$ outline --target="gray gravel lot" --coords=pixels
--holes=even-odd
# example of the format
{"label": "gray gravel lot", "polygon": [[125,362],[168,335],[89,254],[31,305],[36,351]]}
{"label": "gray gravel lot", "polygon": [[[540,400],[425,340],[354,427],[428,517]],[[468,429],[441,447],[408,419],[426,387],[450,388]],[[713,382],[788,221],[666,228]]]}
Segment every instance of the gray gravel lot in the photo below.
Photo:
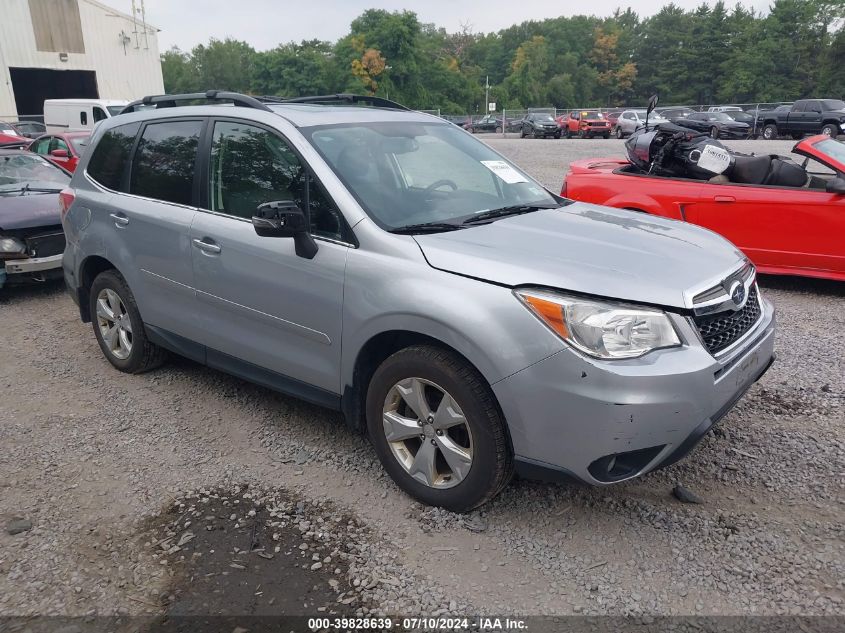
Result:
{"label": "gray gravel lot", "polygon": [[[573,614],[845,614],[845,319],[845,283],[763,277],[763,292],[779,309],[778,362],[686,461],[638,480],[603,489],[516,481],[490,505],[467,517],[421,506],[401,493],[383,473],[367,441],[350,433],[336,414],[269,391],[179,358],[146,375],[130,376],[115,372],[100,354],[89,325],[82,324],[70,299],[56,286],[0,291],[0,524],[0,615],[162,613],[162,601],[179,581],[178,555],[158,556],[148,526],[155,516],[246,484],[263,492],[255,495],[294,499],[278,517],[312,532],[311,524],[340,525],[340,518],[355,517],[335,543],[328,535],[319,555],[345,554],[336,594],[358,612]],[[489,142],[555,190],[571,159],[622,153],[618,140],[493,140]],[[678,482],[704,498],[701,505],[680,504],[670,493]],[[758,141],[742,149],[786,153],[792,144]],[[10,536],[5,524],[16,516],[32,521],[32,529]],[[307,570],[323,588],[326,570]],[[235,571],[248,580],[250,569]]]}

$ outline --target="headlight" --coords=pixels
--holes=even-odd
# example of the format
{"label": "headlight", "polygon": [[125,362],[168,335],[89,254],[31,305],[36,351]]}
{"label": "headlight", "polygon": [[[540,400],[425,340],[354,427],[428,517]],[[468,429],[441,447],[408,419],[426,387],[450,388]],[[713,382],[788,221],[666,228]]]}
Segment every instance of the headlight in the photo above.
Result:
{"label": "headlight", "polygon": [[621,359],[638,357],[656,349],[680,346],[680,340],[667,314],[661,310],[589,299],[536,290],[520,290],[514,292],[536,316],[567,343],[590,356],[603,359]]}
{"label": "headlight", "polygon": [[27,257],[26,252],[26,245],[19,239],[12,237],[4,237],[0,236],[0,259],[4,259],[23,258]]}

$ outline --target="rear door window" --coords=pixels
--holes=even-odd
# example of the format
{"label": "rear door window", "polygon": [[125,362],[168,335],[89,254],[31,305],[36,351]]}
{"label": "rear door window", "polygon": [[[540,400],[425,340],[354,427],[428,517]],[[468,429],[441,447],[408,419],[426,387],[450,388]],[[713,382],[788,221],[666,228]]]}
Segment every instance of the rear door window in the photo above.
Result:
{"label": "rear door window", "polygon": [[198,145],[203,123],[200,119],[188,121],[164,121],[147,124],[143,131],[132,163],[129,192],[136,195],[184,205],[192,205],[194,179]]}
{"label": "rear door window", "polygon": [[87,167],[87,174],[100,184],[115,191],[123,191],[122,183],[133,145],[140,127],[140,123],[133,123],[113,128],[104,133],[94,150]]}

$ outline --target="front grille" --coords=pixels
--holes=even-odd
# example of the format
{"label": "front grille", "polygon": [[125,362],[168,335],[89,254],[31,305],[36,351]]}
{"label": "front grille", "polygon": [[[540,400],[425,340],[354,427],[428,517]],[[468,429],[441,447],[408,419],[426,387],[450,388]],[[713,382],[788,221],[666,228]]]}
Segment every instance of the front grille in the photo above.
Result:
{"label": "front grille", "polygon": [[25,237],[25,241],[27,246],[27,252],[30,257],[39,258],[62,254],[65,248],[65,237],[63,231],[54,231],[46,232]]}
{"label": "front grille", "polygon": [[716,354],[730,346],[750,330],[751,330],[761,317],[761,312],[756,284],[750,290],[747,302],[741,310],[734,312],[723,312],[713,315],[694,317],[694,321],[707,348],[712,354]]}

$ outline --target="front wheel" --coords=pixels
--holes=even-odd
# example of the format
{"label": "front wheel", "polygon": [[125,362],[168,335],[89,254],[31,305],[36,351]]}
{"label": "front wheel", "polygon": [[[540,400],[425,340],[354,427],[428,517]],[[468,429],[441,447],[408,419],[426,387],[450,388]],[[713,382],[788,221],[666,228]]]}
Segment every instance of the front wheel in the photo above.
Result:
{"label": "front wheel", "polygon": [[821,133],[832,138],[836,137],[838,133],[836,126],[833,124],[825,124],[822,128]]}
{"label": "front wheel", "polygon": [[710,131],[710,137],[714,139],[718,139],[719,137],[719,128],[715,126],[713,126]]}
{"label": "front wheel", "polygon": [[602,135],[604,139],[609,139],[611,133],[607,132]]}
{"label": "front wheel", "polygon": [[776,125],[770,124],[764,127],[762,136],[766,140],[776,140],[778,136],[778,131]]}
{"label": "front wheel", "polygon": [[561,137],[561,133],[559,130],[558,132],[554,134],[554,138],[556,139],[560,139]]}
{"label": "front wheel", "polygon": [[422,345],[407,348],[392,355],[379,366],[369,384],[366,403],[368,432],[382,465],[399,487],[425,504],[443,507],[456,512],[466,512],[485,503],[499,493],[509,481],[513,471],[513,458],[505,422],[488,384],[476,369],[455,353],[432,346]]}
{"label": "front wheel", "polygon": [[496,127],[495,129],[495,133],[500,134],[502,133],[502,127]]}
{"label": "front wheel", "polygon": [[125,280],[116,270],[108,270],[99,274],[92,284],[89,295],[89,306],[95,336],[106,359],[118,370],[128,373],[141,373],[159,366],[166,358],[168,352],[149,341],[134,297]]}
{"label": "front wheel", "polygon": [[616,138],[618,139],[622,139],[624,138],[624,134],[621,128],[621,127],[616,126]]}

